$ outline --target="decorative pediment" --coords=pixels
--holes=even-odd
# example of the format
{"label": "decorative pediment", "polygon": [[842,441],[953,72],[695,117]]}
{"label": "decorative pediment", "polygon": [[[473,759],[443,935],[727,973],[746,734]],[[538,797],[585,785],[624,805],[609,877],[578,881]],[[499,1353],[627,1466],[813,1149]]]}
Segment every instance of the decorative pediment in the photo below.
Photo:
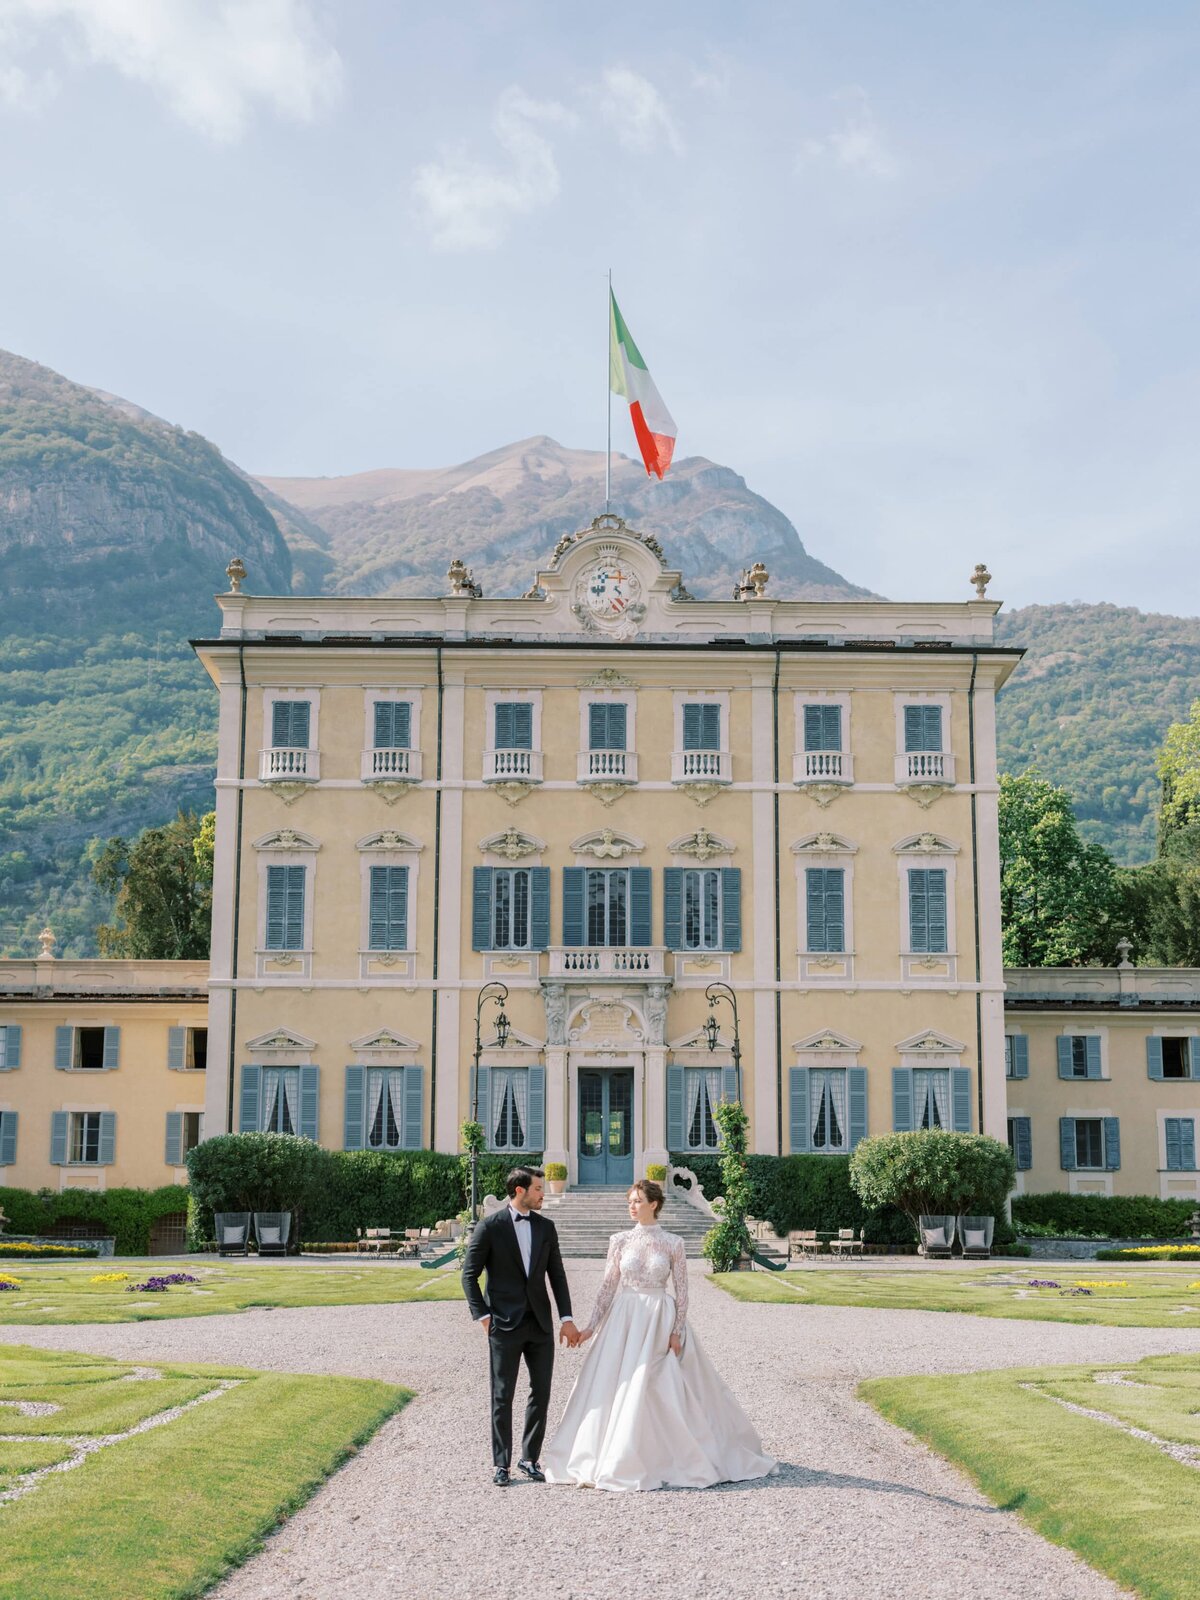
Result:
{"label": "decorative pediment", "polygon": [[893,853],[900,855],[957,855],[960,851],[960,846],[942,836],[927,831],[907,837],[893,846]]}
{"label": "decorative pediment", "polygon": [[621,860],[628,856],[640,854],[645,848],[644,842],[608,827],[578,837],[570,845],[570,850],[577,855],[591,856],[598,860]]}
{"label": "decorative pediment", "polygon": [[638,686],[635,680],[614,669],[605,668],[580,679],[578,685],[579,689],[605,691],[628,689],[636,690]]}
{"label": "decorative pediment", "polygon": [[860,1043],[832,1029],[826,1029],[794,1042],[792,1048],[794,1052],[830,1054],[843,1053],[857,1054],[864,1048]]}
{"label": "decorative pediment", "polygon": [[704,1027],[699,1027],[666,1043],[672,1052],[685,1052],[702,1050],[708,1055],[707,1033]]}
{"label": "decorative pediment", "polygon": [[896,1044],[897,1052],[903,1055],[946,1054],[961,1055],[967,1048],[965,1044],[935,1030],[926,1030]]}
{"label": "decorative pediment", "polygon": [[382,829],[374,832],[356,841],[356,849],[361,852],[378,852],[419,853],[425,847],[409,836],[401,833],[394,829]]}
{"label": "decorative pediment", "polygon": [[376,1030],[350,1041],[350,1048],[358,1053],[397,1052],[407,1052],[416,1051],[421,1048],[419,1042],[388,1028]]}
{"label": "decorative pediment", "polygon": [[507,830],[490,836],[480,841],[478,847],[481,853],[496,855],[508,861],[518,862],[532,855],[540,855],[547,847],[545,841],[523,832],[514,826],[510,826]]}
{"label": "decorative pediment", "polygon": [[699,862],[704,862],[714,857],[732,854],[737,847],[734,843],[701,827],[691,833],[672,840],[668,847],[671,853],[687,856]]}
{"label": "decorative pediment", "polygon": [[269,1051],[294,1053],[299,1052],[307,1053],[316,1048],[316,1042],[288,1028],[281,1027],[250,1039],[246,1041],[245,1049],[256,1053]]}
{"label": "decorative pediment", "polygon": [[510,1025],[505,1046],[501,1047],[494,1030],[490,1038],[481,1034],[481,1043],[484,1050],[501,1052],[494,1059],[493,1064],[514,1054],[530,1052],[536,1054],[543,1050],[546,1041]]}
{"label": "decorative pediment", "polygon": [[840,854],[857,854],[858,846],[846,838],[829,831],[820,831],[797,840],[790,846],[792,853],[809,855]]}
{"label": "decorative pediment", "polygon": [[253,842],[253,849],[261,851],[296,852],[318,852],[321,848],[321,843],[311,836],[289,827],[282,827],[260,837]]}

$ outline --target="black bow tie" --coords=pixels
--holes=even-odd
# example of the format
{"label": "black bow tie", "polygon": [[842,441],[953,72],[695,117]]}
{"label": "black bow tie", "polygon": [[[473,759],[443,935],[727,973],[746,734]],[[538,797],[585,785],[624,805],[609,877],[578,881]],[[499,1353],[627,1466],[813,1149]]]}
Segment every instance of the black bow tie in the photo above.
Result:
{"label": "black bow tie", "polygon": [[530,1222],[530,1217],[526,1214],[514,1213],[513,1214],[514,1222]]}

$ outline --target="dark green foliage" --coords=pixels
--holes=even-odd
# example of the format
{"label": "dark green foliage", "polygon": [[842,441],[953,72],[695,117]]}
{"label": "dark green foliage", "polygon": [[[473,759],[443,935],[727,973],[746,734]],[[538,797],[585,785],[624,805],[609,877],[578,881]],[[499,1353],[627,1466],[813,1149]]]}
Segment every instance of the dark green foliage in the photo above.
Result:
{"label": "dark green foliage", "polygon": [[863,1140],[849,1157],[850,1183],[867,1206],[893,1205],[905,1213],[916,1230],[920,1215],[1003,1215],[1007,1198],[1015,1184],[1015,1160],[1008,1146],[988,1136],[930,1129],[880,1135]]}
{"label": "dark green foliage", "polygon": [[152,1225],[161,1217],[187,1210],[188,1190],[180,1185],[169,1185],[150,1190],[118,1187],[102,1191],[74,1189],[59,1193],[46,1190],[35,1192],[14,1188],[0,1188],[0,1209],[7,1215],[6,1234],[41,1234],[61,1219],[94,1219],[98,1237],[113,1237],[115,1252],[120,1255],[144,1255],[148,1252]]}
{"label": "dark green foliage", "polygon": [[703,1253],[717,1273],[735,1270],[741,1261],[748,1259],[751,1251],[751,1240],[745,1219],[750,1212],[752,1193],[746,1154],[749,1119],[740,1101],[727,1101],[716,1107],[715,1120],[719,1130],[722,1151],[719,1161],[722,1195],[719,1219],[703,1239]]}
{"label": "dark green foliage", "polygon": [[131,845],[120,836],[110,839],[94,865],[92,878],[102,890],[115,894],[114,923],[96,928],[101,955],[150,960],[208,959],[212,902],[212,857],[214,812],[200,820],[194,812],[182,812],[165,827],[145,830]]}
{"label": "dark green foliage", "polygon": [[[752,1153],[746,1157],[751,1194],[747,1214],[768,1221],[779,1236],[785,1236],[791,1229],[814,1228],[833,1231],[841,1227],[866,1228],[866,1241],[903,1250],[911,1249],[915,1241],[912,1228],[904,1216],[889,1206],[874,1212],[868,1211],[849,1184],[849,1157],[803,1154],[780,1157]],[[686,1167],[695,1173],[703,1192],[710,1201],[724,1193],[720,1158],[679,1152],[670,1156],[672,1167]]]}
{"label": "dark green foliage", "polygon": [[289,1135],[267,1133],[223,1134],[204,1141],[187,1153],[189,1182],[200,1211],[289,1211],[295,1214],[298,1228],[305,1213],[330,1182],[333,1152],[327,1151],[313,1141]]}
{"label": "dark green foliage", "polygon": [[1052,1228],[1062,1236],[1082,1235],[1092,1237],[1138,1239],[1185,1238],[1189,1236],[1189,1220],[1196,1207],[1193,1201],[1142,1196],[1116,1196],[1052,1193],[1013,1195],[1011,1215],[1019,1233],[1022,1222]]}

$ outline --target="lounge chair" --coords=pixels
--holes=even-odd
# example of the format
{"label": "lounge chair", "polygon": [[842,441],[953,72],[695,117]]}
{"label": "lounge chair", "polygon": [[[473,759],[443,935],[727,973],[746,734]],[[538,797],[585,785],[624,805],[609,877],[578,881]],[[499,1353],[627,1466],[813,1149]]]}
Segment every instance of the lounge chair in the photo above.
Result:
{"label": "lounge chair", "polygon": [[863,1239],[861,1229],[857,1234],[853,1228],[840,1228],[836,1237],[830,1241],[831,1251],[835,1258],[842,1259],[849,1259],[857,1255],[861,1257],[863,1250]]}
{"label": "lounge chair", "polygon": [[923,1215],[919,1216],[920,1252],[928,1259],[945,1259],[951,1257],[955,1236],[957,1218],[952,1215]]}
{"label": "lounge chair", "polygon": [[218,1255],[223,1256],[236,1254],[247,1255],[250,1229],[250,1213],[236,1213],[223,1212],[214,1214]]}
{"label": "lounge chair", "polygon": [[991,1258],[995,1219],[991,1216],[959,1216],[958,1221],[958,1232],[961,1243],[963,1260],[986,1260]]}
{"label": "lounge chair", "polygon": [[291,1213],[262,1213],[254,1213],[254,1228],[257,1241],[259,1255],[286,1255],[290,1233]]}

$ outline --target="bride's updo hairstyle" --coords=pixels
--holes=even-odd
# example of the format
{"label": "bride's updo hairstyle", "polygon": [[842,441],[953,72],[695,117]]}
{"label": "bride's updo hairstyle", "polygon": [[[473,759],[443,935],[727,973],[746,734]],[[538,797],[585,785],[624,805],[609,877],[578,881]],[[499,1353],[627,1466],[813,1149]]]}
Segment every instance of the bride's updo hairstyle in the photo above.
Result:
{"label": "bride's updo hairstyle", "polygon": [[642,1196],[644,1200],[654,1205],[656,1221],[660,1214],[665,1200],[664,1191],[660,1184],[652,1180],[646,1179],[638,1179],[631,1185],[630,1192],[636,1191]]}

